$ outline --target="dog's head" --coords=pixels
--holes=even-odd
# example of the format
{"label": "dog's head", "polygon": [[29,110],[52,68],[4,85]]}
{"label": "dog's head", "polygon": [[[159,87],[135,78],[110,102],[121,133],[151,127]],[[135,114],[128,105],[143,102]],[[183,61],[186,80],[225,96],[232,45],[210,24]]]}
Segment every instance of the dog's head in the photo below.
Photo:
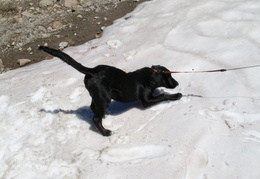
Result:
{"label": "dog's head", "polygon": [[165,73],[170,70],[162,66],[158,65],[151,67],[152,73],[152,77],[153,85],[156,87],[163,87],[172,89],[179,85],[177,81],[173,78],[172,77],[170,73]]}

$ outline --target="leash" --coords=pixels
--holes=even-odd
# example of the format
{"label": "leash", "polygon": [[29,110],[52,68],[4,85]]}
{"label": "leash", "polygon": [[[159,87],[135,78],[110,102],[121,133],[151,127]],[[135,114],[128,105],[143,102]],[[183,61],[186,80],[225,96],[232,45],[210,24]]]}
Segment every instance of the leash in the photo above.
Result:
{"label": "leash", "polygon": [[[151,68],[153,71],[153,75],[154,73],[158,73],[160,72],[168,74],[175,73],[200,73],[217,72],[224,72],[229,71],[240,70],[244,69],[253,68],[260,67],[260,65],[254,65],[250,66],[247,66],[234,68],[226,69],[209,70],[203,71],[165,71],[157,70],[153,68]],[[210,97],[206,97],[201,95],[191,94],[186,94],[188,95],[183,95],[183,97],[191,97],[204,98],[208,98]],[[249,97],[244,97],[247,98],[251,98]]]}
{"label": "leash", "polygon": [[259,97],[243,96],[221,96],[223,97],[219,96],[218,97],[214,96],[216,97],[212,96],[205,96],[194,94],[185,94],[187,95],[183,95],[183,97],[192,97],[199,98],[203,98],[210,99],[208,98],[215,99],[220,99],[224,98],[225,99],[230,98],[228,99],[236,98],[247,99],[260,100],[260,99]]}
{"label": "leash", "polygon": [[[253,66],[237,67],[238,68],[223,69],[212,70],[200,71],[161,71],[164,73],[170,74],[173,73],[201,73],[216,72],[224,72],[229,71],[240,70],[244,69],[253,68],[260,67],[260,65],[253,65]],[[159,71],[157,70],[152,68],[154,72],[152,73],[161,72]]]}
{"label": "leash", "polygon": [[[226,69],[209,70],[203,71],[163,71],[157,70],[153,68],[150,68],[153,70],[153,74],[156,73],[160,72],[168,74],[175,73],[202,73],[217,72],[224,72],[229,71],[240,70],[244,69],[253,68],[260,67],[260,65],[253,65],[251,66],[247,66],[234,68]],[[182,95],[185,97],[190,97],[205,98],[205,96],[193,94],[188,94],[186,95]]]}

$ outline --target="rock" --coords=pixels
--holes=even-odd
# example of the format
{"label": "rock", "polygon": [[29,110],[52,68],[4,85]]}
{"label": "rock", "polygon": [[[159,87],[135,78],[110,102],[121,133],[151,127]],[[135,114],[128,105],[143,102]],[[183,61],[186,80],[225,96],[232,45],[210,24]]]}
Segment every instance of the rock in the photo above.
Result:
{"label": "rock", "polygon": [[0,74],[4,72],[4,66],[2,60],[0,58]]}
{"label": "rock", "polygon": [[43,38],[47,38],[51,36],[50,34],[45,33],[41,33],[41,37]]}
{"label": "rock", "polygon": [[103,26],[99,29],[102,31],[104,31],[106,27],[107,26]]}
{"label": "rock", "polygon": [[64,6],[69,8],[73,8],[79,5],[78,2],[78,0],[64,0],[63,2]]}
{"label": "rock", "polygon": [[47,30],[49,32],[53,30],[53,28],[52,27],[48,27]]}
{"label": "rock", "polygon": [[54,29],[58,29],[62,27],[64,25],[59,21],[54,21],[52,25],[53,30]]}
{"label": "rock", "polygon": [[19,65],[21,67],[31,62],[31,60],[29,59],[18,59],[17,62]]}
{"label": "rock", "polygon": [[34,16],[32,14],[27,11],[25,11],[21,13],[23,17],[24,16],[28,18]]}
{"label": "rock", "polygon": [[68,46],[68,42],[62,42],[59,44],[59,48],[62,49],[66,48]]}
{"label": "rock", "polygon": [[79,18],[83,18],[83,16],[81,15],[76,16]]}
{"label": "rock", "polygon": [[101,38],[102,36],[102,32],[97,32],[95,36],[97,38]]}
{"label": "rock", "polygon": [[41,0],[39,3],[39,7],[40,7],[43,8],[41,7],[53,6],[55,1],[56,0]]}
{"label": "rock", "polygon": [[46,28],[42,26],[40,26],[37,28],[41,31],[45,32],[46,30]]}
{"label": "rock", "polygon": [[[100,1],[94,0],[79,0],[80,5],[84,7],[89,7],[95,5],[101,5],[107,3],[105,2],[110,2],[108,1],[103,0],[103,1],[98,0]],[[122,1],[124,0],[119,0]]]}
{"label": "rock", "polygon": [[17,23],[21,23],[24,22],[23,18],[19,17],[20,16],[15,16],[14,18]]}

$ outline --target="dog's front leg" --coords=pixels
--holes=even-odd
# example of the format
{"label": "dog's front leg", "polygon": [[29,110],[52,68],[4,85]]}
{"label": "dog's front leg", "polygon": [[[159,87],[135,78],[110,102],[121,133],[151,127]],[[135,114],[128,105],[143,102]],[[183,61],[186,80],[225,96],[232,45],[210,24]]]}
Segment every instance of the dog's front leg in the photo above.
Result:
{"label": "dog's front leg", "polygon": [[182,95],[181,93],[176,93],[178,94],[163,94],[156,96],[154,96],[151,94],[147,96],[143,96],[145,97],[141,99],[141,101],[142,103],[145,108],[148,107],[149,107],[163,101],[167,101],[169,100],[173,101],[181,99]]}

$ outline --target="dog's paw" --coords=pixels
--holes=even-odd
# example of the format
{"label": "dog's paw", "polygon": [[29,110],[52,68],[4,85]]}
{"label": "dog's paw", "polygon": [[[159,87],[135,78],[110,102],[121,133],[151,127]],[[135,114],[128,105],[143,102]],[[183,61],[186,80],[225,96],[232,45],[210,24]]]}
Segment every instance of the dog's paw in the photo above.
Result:
{"label": "dog's paw", "polygon": [[177,96],[177,100],[180,100],[181,99],[183,95],[181,93],[177,93],[176,96]]}
{"label": "dog's paw", "polygon": [[180,93],[175,94],[171,95],[171,100],[180,100],[181,99],[183,95]]}
{"label": "dog's paw", "polygon": [[102,135],[105,136],[111,136],[112,135],[112,131],[108,130],[104,130],[103,132],[102,130]]}

